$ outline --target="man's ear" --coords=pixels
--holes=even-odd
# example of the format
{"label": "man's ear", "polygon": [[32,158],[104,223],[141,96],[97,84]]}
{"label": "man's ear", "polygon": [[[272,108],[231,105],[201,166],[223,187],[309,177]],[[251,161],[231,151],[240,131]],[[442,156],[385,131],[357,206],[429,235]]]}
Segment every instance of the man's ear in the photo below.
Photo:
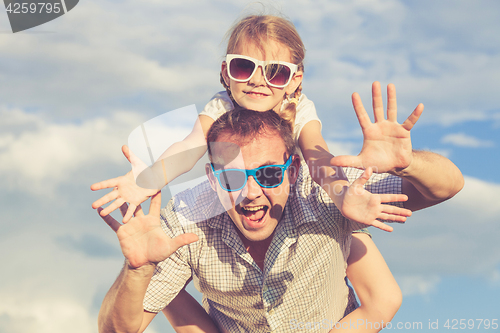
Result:
{"label": "man's ear", "polygon": [[217,190],[217,181],[212,171],[212,169],[209,163],[208,162],[205,166],[205,171],[211,187],[216,193]]}
{"label": "man's ear", "polygon": [[299,155],[295,154],[293,157],[292,163],[288,169],[289,179],[290,184],[294,184],[296,181],[298,177],[300,168],[300,159]]}
{"label": "man's ear", "polygon": [[286,88],[285,87],[285,91],[286,95],[289,95],[295,92],[295,91],[300,85],[302,81],[303,77],[303,72],[301,71],[297,71],[292,78],[290,82]]}
{"label": "man's ear", "polygon": [[230,87],[230,79],[227,72],[227,64],[224,60],[221,65],[221,74],[224,81],[226,85],[226,86]]}

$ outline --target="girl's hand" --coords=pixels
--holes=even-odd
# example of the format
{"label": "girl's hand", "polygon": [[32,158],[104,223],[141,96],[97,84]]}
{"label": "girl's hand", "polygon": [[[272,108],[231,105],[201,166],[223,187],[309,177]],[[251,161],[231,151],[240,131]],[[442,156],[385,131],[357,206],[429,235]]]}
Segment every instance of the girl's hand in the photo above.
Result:
{"label": "girl's hand", "polygon": [[[91,190],[95,191],[107,188],[113,188],[113,191],[105,195],[93,203],[91,207],[95,209],[113,201],[109,206],[103,209],[99,210],[101,216],[106,216],[121,206],[126,202],[130,204],[126,213],[123,218],[123,223],[127,223],[131,218],[134,212],[139,205],[160,191],[157,189],[150,189],[139,187],[136,183],[132,171],[130,171],[123,176],[99,182],[91,185]],[[122,150],[126,158],[130,161],[130,154],[128,147],[124,146]]]}
{"label": "girl's hand", "polygon": [[390,202],[399,202],[408,200],[407,196],[403,194],[374,194],[368,191],[363,187],[372,174],[372,169],[368,168],[363,174],[348,187],[344,194],[340,211],[345,217],[355,222],[373,226],[385,231],[391,232],[393,228],[378,220],[385,220],[397,222],[405,222],[407,217],[411,216],[412,212],[410,210],[386,204]]}
{"label": "girl's hand", "polygon": [[[125,257],[129,261],[130,268],[135,269],[150,264],[155,264],[166,259],[180,247],[195,242],[198,238],[195,234],[187,233],[174,238],[168,237],[161,227],[160,222],[161,193],[152,196],[149,214],[145,216],[140,205],[135,211],[135,217],[131,218],[129,222],[125,224],[121,224],[112,217],[106,214],[102,214],[103,209],[99,208],[98,211],[103,219],[116,233],[119,240],[122,251]],[[123,217],[125,212],[131,209],[124,203],[120,208]]]}

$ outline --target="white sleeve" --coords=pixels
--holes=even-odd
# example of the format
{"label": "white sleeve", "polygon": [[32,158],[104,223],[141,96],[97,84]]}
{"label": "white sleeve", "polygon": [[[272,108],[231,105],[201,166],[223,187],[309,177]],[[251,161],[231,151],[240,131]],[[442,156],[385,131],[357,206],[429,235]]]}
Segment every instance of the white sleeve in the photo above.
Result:
{"label": "white sleeve", "polygon": [[[303,128],[309,121],[315,120],[322,124],[317,114],[315,106],[313,102],[307,98],[305,94],[301,94],[297,108],[294,129],[294,139],[297,144],[300,133]],[[223,114],[235,108],[226,91],[221,91],[213,96],[211,100],[207,104],[200,114],[208,116],[215,121]],[[283,110],[288,105],[288,101],[284,99],[281,109]]]}
{"label": "white sleeve", "polygon": [[200,115],[204,115],[208,116],[215,121],[222,115],[230,110],[234,109],[234,106],[226,91],[221,91],[213,96],[211,100],[207,104],[201,112]]}

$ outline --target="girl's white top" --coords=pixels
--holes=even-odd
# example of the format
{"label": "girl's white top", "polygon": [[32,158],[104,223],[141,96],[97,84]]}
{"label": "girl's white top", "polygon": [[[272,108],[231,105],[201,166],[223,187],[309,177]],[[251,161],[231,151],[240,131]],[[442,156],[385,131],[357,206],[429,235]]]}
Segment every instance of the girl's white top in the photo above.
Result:
{"label": "girl's white top", "polygon": [[[307,98],[305,94],[301,94],[296,109],[297,109],[294,127],[294,139],[296,144],[298,145],[298,138],[303,127],[310,121],[315,120],[321,123],[319,119],[313,102]],[[213,97],[199,115],[207,115],[215,121],[224,113],[234,109],[234,105],[228,95],[227,91],[221,91],[213,96]],[[281,109],[282,110],[290,103],[285,99],[282,104]]]}

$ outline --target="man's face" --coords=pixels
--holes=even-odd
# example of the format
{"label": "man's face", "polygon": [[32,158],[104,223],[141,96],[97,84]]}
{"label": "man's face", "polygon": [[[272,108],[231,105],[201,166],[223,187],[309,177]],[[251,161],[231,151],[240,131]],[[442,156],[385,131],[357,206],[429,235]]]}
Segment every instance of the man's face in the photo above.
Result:
{"label": "man's face", "polygon": [[[293,157],[293,162],[289,169],[284,173],[282,184],[274,188],[264,188],[259,185],[252,176],[248,177],[246,185],[240,191],[228,192],[223,190],[214,175],[210,172],[209,177],[212,188],[217,191],[220,200],[235,225],[243,236],[250,241],[263,241],[271,236],[282,217],[284,208],[289,195],[290,183],[294,183],[296,179],[300,162],[298,155]],[[235,159],[234,154],[221,146],[213,145],[212,154],[212,160],[216,169],[252,169],[267,165],[283,165],[289,157],[282,139],[278,134],[265,134],[253,139],[240,148],[240,152]],[[238,143],[229,135],[223,134],[217,141]],[[230,160],[228,163],[222,162]],[[227,157],[228,153],[232,156]]]}

